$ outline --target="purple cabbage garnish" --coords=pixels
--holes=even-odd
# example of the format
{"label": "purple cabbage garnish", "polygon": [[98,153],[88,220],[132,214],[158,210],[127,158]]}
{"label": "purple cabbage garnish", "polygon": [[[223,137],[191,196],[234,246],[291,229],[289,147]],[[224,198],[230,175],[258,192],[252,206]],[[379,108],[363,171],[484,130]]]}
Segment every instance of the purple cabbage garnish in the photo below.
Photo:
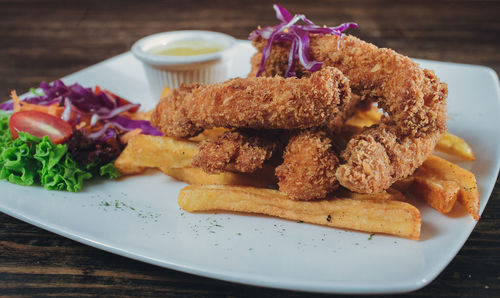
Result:
{"label": "purple cabbage garnish", "polygon": [[[77,83],[67,86],[60,80],[56,80],[51,84],[44,82],[40,84],[43,94],[21,100],[27,103],[47,106],[58,102],[60,106],[65,107],[61,118],[75,127],[86,116],[91,116],[91,126],[94,126],[99,120],[104,125],[99,131],[90,133],[88,137],[95,140],[106,140],[117,136],[116,128],[122,131],[129,131],[137,128],[141,129],[143,134],[154,135],[162,135],[160,131],[151,125],[149,121],[133,120],[119,115],[124,112],[128,111],[133,112],[139,108],[141,104],[132,104],[121,98],[109,92],[101,91],[94,91],[90,88],[85,88]],[[13,102],[10,101],[0,104],[0,109],[8,111],[13,111]]]}
{"label": "purple cabbage garnish", "polygon": [[[273,43],[278,42],[291,42],[288,60],[288,67],[284,77],[295,76],[295,68],[297,59],[305,69],[311,72],[319,70],[322,66],[322,62],[309,60],[309,34],[334,34],[340,37],[338,47],[340,47],[340,41],[344,36],[343,31],[348,29],[357,27],[357,23],[344,23],[336,27],[330,27],[318,26],[308,19],[302,14],[297,14],[293,16],[284,8],[278,4],[274,4],[273,7],[276,13],[276,17],[281,23],[275,26],[270,26],[263,28],[259,28],[250,33],[249,39],[254,39],[260,36],[268,40],[264,48],[260,67],[257,76],[261,75],[264,69],[266,60],[270,56]],[[305,22],[305,25],[297,25],[299,21]]]}
{"label": "purple cabbage garnish", "polygon": [[13,102],[11,101],[7,101],[0,104],[0,110],[8,111],[12,111],[13,109]]}
{"label": "purple cabbage garnish", "polygon": [[89,134],[88,137],[92,139],[100,139],[105,140],[116,137],[116,129],[123,131],[129,131],[140,128],[142,134],[157,136],[162,136],[163,134],[156,128],[152,126],[149,121],[141,120],[135,120],[131,119],[121,116],[118,116],[105,120],[106,122],[100,130]]}
{"label": "purple cabbage garnish", "polygon": [[158,129],[152,126],[151,126],[149,121],[141,120],[134,120],[121,116],[117,116],[108,120],[115,125],[117,127],[122,130],[126,130],[128,131],[140,128],[144,134],[146,134],[156,136],[161,136],[162,134]]}

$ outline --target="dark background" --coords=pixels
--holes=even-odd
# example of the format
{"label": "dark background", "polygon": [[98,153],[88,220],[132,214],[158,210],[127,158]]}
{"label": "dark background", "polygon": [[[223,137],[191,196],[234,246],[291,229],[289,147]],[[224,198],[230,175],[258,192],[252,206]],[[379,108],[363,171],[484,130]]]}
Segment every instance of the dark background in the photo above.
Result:
{"label": "dark background", "polygon": [[[138,38],[157,32],[184,29],[201,29],[225,32],[243,40],[256,25],[274,25],[276,21],[271,2],[265,1],[50,1],[0,1],[0,99],[5,100],[13,88],[21,94],[43,81],[51,81],[126,51]],[[219,281],[195,276],[153,266],[110,254],[75,242],[37,228],[0,213],[0,295],[82,295],[157,296],[161,295],[210,296],[310,297],[310,294],[253,287]],[[335,25],[342,22],[355,21],[360,27],[352,33],[381,47],[390,47],[411,57],[489,66],[500,73],[500,1],[305,1],[280,1],[291,13],[304,13],[317,24]],[[473,233],[450,265],[428,286],[407,296],[444,296],[455,297],[500,296],[500,220],[500,187],[498,180],[490,201]]]}

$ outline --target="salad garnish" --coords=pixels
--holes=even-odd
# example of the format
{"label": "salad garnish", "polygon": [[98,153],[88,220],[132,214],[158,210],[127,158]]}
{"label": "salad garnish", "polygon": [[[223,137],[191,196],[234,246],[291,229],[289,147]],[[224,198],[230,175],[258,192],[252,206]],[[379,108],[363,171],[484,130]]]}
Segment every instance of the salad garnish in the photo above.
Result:
{"label": "salad garnish", "polygon": [[[0,109],[7,111],[37,110],[58,117],[67,122],[80,129],[85,128],[86,134],[93,139],[106,139],[116,136],[118,131],[132,131],[140,128],[143,134],[154,135],[163,135],[156,128],[150,125],[148,121],[143,121],[144,113],[138,113],[140,104],[133,104],[126,100],[106,90],[102,90],[99,86],[95,87],[93,91],[91,88],[85,88],[77,83],[67,86],[60,80],[57,80],[50,84],[43,81],[40,85],[40,89],[44,94],[19,100],[14,91],[12,95],[13,100],[7,102],[0,105]],[[41,94],[37,90],[31,91],[35,94]]]}
{"label": "salad garnish", "polygon": [[[258,37],[267,38],[267,43],[262,54],[261,64],[256,77],[261,75],[265,67],[265,63],[271,52],[273,43],[280,42],[291,42],[288,63],[288,67],[284,77],[291,77],[296,76],[295,69],[297,59],[305,69],[312,72],[319,70],[322,66],[322,62],[309,60],[309,34],[334,34],[340,37],[338,47],[340,47],[340,42],[344,35],[344,31],[350,28],[357,28],[357,24],[350,22],[341,24],[335,27],[318,26],[308,19],[302,14],[295,14],[293,17],[285,8],[275,3],[273,6],[280,24],[257,29],[252,32],[248,38],[252,40]],[[306,24],[300,25],[296,23],[300,21]]]}
{"label": "salad garnish", "polygon": [[14,90],[11,95],[13,100],[0,104],[0,178],[21,185],[31,185],[39,183],[48,189],[72,191],[80,191],[83,186],[83,181],[98,176],[114,178],[120,176],[113,163],[131,137],[138,134],[163,135],[148,122],[149,114],[139,111],[140,104],[134,104],[106,90],[96,87],[92,89],[83,87],[77,83],[67,86],[62,81],[58,80],[50,84],[45,82],[40,84],[40,89],[29,89],[33,96],[20,99]]}

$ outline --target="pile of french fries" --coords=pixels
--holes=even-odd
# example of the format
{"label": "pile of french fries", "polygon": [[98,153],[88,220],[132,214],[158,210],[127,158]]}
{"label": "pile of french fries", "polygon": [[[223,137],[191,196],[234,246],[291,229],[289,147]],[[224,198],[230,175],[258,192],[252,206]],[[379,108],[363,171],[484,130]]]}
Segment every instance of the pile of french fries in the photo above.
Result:
{"label": "pile of french fries", "polygon": [[[418,240],[420,236],[421,222],[420,211],[414,206],[406,202],[405,194],[410,193],[426,202],[432,207],[444,214],[449,213],[458,201],[474,219],[479,220],[479,195],[474,174],[442,158],[433,155],[410,177],[398,182],[386,191],[375,194],[360,194],[341,189],[326,199],[311,201],[301,201],[293,200],[281,192],[268,187],[276,184],[273,167],[265,167],[257,172],[249,174],[228,171],[218,174],[208,174],[198,168],[192,166],[192,160],[197,152],[197,144],[202,140],[219,136],[225,129],[207,130],[197,137],[188,140],[144,135],[138,135],[130,139],[125,149],[114,164],[123,175],[139,174],[148,168],[155,168],[176,179],[190,184],[181,190],[178,197],[178,205],[187,212],[225,211],[263,214],[291,220],[372,233],[383,233]],[[447,133],[442,138],[435,149],[465,160],[475,160],[474,154],[469,145],[457,136]],[[345,124],[354,132],[380,121],[381,114],[376,107],[366,110],[360,110]]]}

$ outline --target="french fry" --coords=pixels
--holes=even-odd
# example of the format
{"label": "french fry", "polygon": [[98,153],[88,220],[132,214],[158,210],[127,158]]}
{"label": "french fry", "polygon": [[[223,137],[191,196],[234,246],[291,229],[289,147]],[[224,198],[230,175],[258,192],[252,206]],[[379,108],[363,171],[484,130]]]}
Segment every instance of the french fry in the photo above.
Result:
{"label": "french fry", "polygon": [[201,168],[189,167],[187,168],[160,168],[161,171],[175,179],[191,184],[208,185],[216,184],[217,185],[239,185],[261,187],[267,187],[275,182],[274,172],[273,171],[270,176],[268,172],[262,175],[263,170],[256,173],[247,174],[247,173],[224,172],[217,174],[209,174],[203,171]]}
{"label": "french fry", "polygon": [[408,176],[410,177],[407,177],[395,182],[391,187],[397,190],[402,193],[407,191],[413,184],[414,182],[414,177],[412,176]]}
{"label": "french fry", "polygon": [[372,105],[369,109],[363,110],[365,109],[358,110],[346,121],[345,125],[361,128],[363,127],[367,127],[380,122],[382,115],[382,114],[378,109],[376,106]]}
{"label": "french fry", "polygon": [[423,171],[422,171],[415,175],[414,182],[410,190],[414,194],[418,197],[424,200],[433,208],[444,214],[449,213],[452,209],[458,197],[460,186],[454,181],[441,180],[434,177],[424,175]]}
{"label": "french fry", "polygon": [[476,158],[472,149],[464,140],[459,137],[447,132],[447,133],[443,134],[436,146],[436,150],[462,159],[470,161],[474,161]]}
{"label": "french fry", "polygon": [[[465,208],[470,215],[476,220],[479,220],[479,194],[476,181],[474,174],[462,168],[455,164],[434,155],[431,155],[415,172],[414,176],[419,177],[424,177],[424,179],[431,179],[442,181],[447,181],[455,182],[459,187],[457,199]],[[451,200],[447,197],[453,192],[447,189],[448,194],[445,193],[440,196],[441,198]],[[434,190],[438,191],[440,187],[434,184]],[[446,187],[442,182],[443,188],[448,187],[452,187],[449,182]],[[444,202],[438,203],[435,202],[434,205],[445,204]],[[433,199],[437,200],[438,198]]]}
{"label": "french fry", "polygon": [[209,174],[198,168],[193,168],[191,165],[193,156],[197,154],[198,150],[195,142],[166,137],[151,136],[145,135],[139,135],[130,139],[126,148],[115,162],[115,165],[122,175],[128,175],[141,173],[147,168],[157,168],[166,174],[178,180],[193,184],[216,184],[233,185],[268,186],[275,183],[274,168],[265,167],[252,174],[227,172],[223,172],[219,174]]}
{"label": "french fry", "polygon": [[210,129],[207,129],[198,135],[189,139],[191,141],[199,142],[208,139],[216,139],[227,131],[229,131],[229,129],[223,128],[214,128]]}
{"label": "french fry", "polygon": [[139,174],[145,171],[147,167],[141,166],[136,162],[135,157],[134,155],[130,154],[130,152],[126,152],[126,147],[125,149],[119,156],[115,161],[114,165],[118,170],[122,176]]}
{"label": "french fry", "polygon": [[133,174],[133,169],[148,168],[148,167],[161,168],[177,168],[190,167],[192,159],[197,153],[198,149],[195,142],[167,137],[162,137],[146,135],[139,135],[130,139],[127,145],[115,162],[115,165],[122,175],[129,174]]}
{"label": "french fry", "polygon": [[360,200],[392,200],[405,201],[406,199],[403,193],[398,190],[391,187],[384,191],[378,193],[368,194],[355,193],[346,189],[342,189],[335,192],[335,196],[339,197]]}
{"label": "french fry", "polygon": [[160,99],[167,96],[168,95],[174,91],[170,88],[171,87],[165,86],[162,91],[160,97]]}
{"label": "french fry", "polygon": [[314,201],[300,201],[292,200],[281,192],[275,190],[247,187],[212,185],[190,185],[183,188],[179,194],[178,203],[181,208],[189,212],[222,210],[227,211],[264,214],[296,221],[300,221],[333,227],[350,229],[372,233],[382,233],[400,236],[418,241],[420,235],[421,219],[420,213],[417,208],[407,203],[395,200],[360,200],[341,198],[332,198]]}

